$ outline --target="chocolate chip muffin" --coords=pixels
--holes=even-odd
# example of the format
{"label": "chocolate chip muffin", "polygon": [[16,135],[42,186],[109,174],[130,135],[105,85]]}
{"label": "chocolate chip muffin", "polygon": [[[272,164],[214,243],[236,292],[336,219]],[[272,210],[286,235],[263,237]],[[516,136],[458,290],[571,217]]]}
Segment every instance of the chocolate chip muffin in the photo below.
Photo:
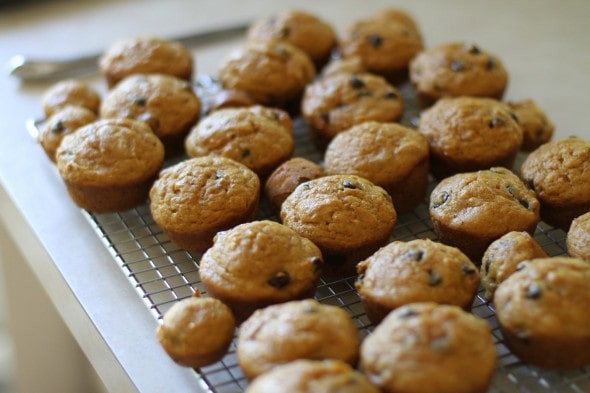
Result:
{"label": "chocolate chip muffin", "polygon": [[[394,310],[364,341],[361,347],[360,367],[371,382],[380,388],[382,392],[427,393],[485,393],[494,374],[497,361],[496,351],[490,327],[485,321],[453,305],[440,305],[433,303],[414,303]],[[473,366],[477,358],[477,367]]]}
{"label": "chocolate chip muffin", "polygon": [[243,91],[256,102],[262,105],[270,106],[287,107],[298,102],[306,85],[312,81],[315,76],[315,67],[308,55],[300,49],[286,42],[273,40],[251,41],[232,53],[225,61],[220,68],[219,75],[221,85],[225,88]]}
{"label": "chocolate chip muffin", "polygon": [[193,73],[193,59],[190,51],[180,43],[153,37],[144,36],[125,38],[113,43],[102,55],[99,60],[99,71],[105,78],[110,88],[126,77],[132,74],[164,74],[190,81]]}
{"label": "chocolate chip muffin", "polygon": [[320,165],[302,157],[295,157],[285,162],[275,169],[265,182],[264,193],[274,211],[280,212],[281,206],[284,201],[295,189],[299,185],[310,180],[318,178],[324,175],[324,170]]}
{"label": "chocolate chip muffin", "polygon": [[554,125],[548,118],[545,112],[538,106],[536,102],[531,99],[526,99],[521,101],[508,102],[507,104],[517,118],[520,125],[523,130],[523,142],[520,150],[529,152],[534,150],[541,145],[551,140],[554,132]]}
{"label": "chocolate chip muffin", "polygon": [[541,204],[541,218],[549,224],[567,231],[573,219],[590,211],[590,142],[576,137],[572,137],[549,142],[541,146],[530,154],[521,166],[521,177],[528,186],[535,191]]}
{"label": "chocolate chip muffin", "polygon": [[526,187],[515,174],[504,168],[492,168],[488,170],[458,174],[443,180],[433,190],[430,197],[429,209],[434,228],[441,242],[460,248],[473,262],[480,262],[485,251],[492,242],[511,231],[525,231],[533,235],[539,220],[540,204],[532,191]]}
{"label": "chocolate chip muffin", "polygon": [[195,296],[181,300],[174,304],[164,315],[161,322],[156,331],[157,338],[164,349],[173,360],[183,366],[195,368],[203,367],[221,360],[226,353],[234,335],[235,321],[230,309],[222,302],[216,299],[200,297],[197,291]]}
{"label": "chocolate chip muffin", "polygon": [[320,250],[309,240],[299,235],[291,229],[279,223],[266,220],[241,224],[227,231],[218,233],[213,246],[205,252],[200,263],[200,277],[208,293],[212,296],[221,300],[230,307],[239,322],[243,321],[259,308],[286,301],[313,297],[321,274],[323,259]]}
{"label": "chocolate chip muffin", "polygon": [[590,314],[585,306],[590,303],[590,264],[578,259],[562,257],[529,260],[519,265],[519,269],[498,286],[495,294],[494,304],[498,321],[506,344],[513,353],[526,363],[550,369],[574,369],[590,364]]}
{"label": "chocolate chip muffin", "polygon": [[248,32],[248,40],[278,40],[285,41],[297,47],[306,53],[319,69],[329,58],[332,50],[336,44],[336,34],[333,28],[329,23],[317,16],[305,11],[296,9],[289,9],[281,11],[274,15],[267,16],[256,21],[252,24]]}
{"label": "chocolate chip muffin", "polygon": [[382,123],[370,121],[352,127],[336,135],[332,140],[325,151],[324,164],[327,174],[353,174],[367,179],[386,190],[392,197],[395,208],[398,213],[410,211],[420,204],[424,199],[426,193],[428,181],[428,168],[429,146],[425,137],[413,130],[395,123]]}
{"label": "chocolate chip muffin", "polygon": [[523,139],[523,133],[520,126],[509,109],[501,102],[487,98],[459,97],[441,99],[435,105],[421,113],[418,130],[428,139],[430,147],[430,168],[433,175],[439,179],[458,173],[487,169],[493,166],[502,166],[508,168],[512,168]]}
{"label": "chocolate chip muffin", "polygon": [[319,393],[324,392],[347,393],[379,393],[378,388],[371,384],[365,376],[345,362],[338,360],[306,360],[298,360],[278,366],[258,377],[248,387],[244,392],[249,393],[305,393],[312,392]]}
{"label": "chocolate chip muffin", "polygon": [[353,365],[357,362],[360,342],[359,335],[355,324],[349,314],[342,308],[336,306],[321,304],[313,299],[308,299],[274,305],[258,310],[247,320],[241,326],[237,341],[237,356],[239,365],[247,378],[251,380],[277,366],[300,359],[319,360],[329,359],[340,360]]}
{"label": "chocolate chip muffin", "polygon": [[429,105],[443,97],[471,96],[476,97],[489,97],[501,100],[508,83],[508,74],[501,60],[495,55],[472,43],[456,42],[449,42],[422,51],[410,62],[410,79],[418,97],[424,105]]}
{"label": "chocolate chip muffin", "polygon": [[382,122],[394,122],[400,119],[403,113],[404,106],[402,97],[397,89],[380,76],[366,73],[352,75],[344,73],[337,74],[320,79],[306,87],[302,103],[302,114],[308,125],[313,141],[319,148],[324,149],[332,138],[337,134],[357,124],[372,120]]}
{"label": "chocolate chip muffin", "polygon": [[458,249],[426,239],[418,239],[407,242],[395,241],[380,249],[374,254],[357,265],[359,277],[355,285],[366,311],[368,317],[376,326],[391,311],[406,304],[418,302],[431,302],[457,305],[469,312],[480,282],[480,278],[478,270],[468,257]]}
{"label": "chocolate chip muffin", "polygon": [[570,256],[590,262],[590,212],[589,212],[574,219],[567,233],[566,240],[567,251]]}
{"label": "chocolate chip muffin", "polygon": [[216,156],[205,156],[186,160],[163,170],[150,191],[150,210],[154,220],[168,237],[181,248],[189,251],[203,252],[212,245],[215,234],[222,230],[226,230],[244,222],[251,221],[257,216],[260,190],[260,181],[257,175],[245,166],[228,158]]}
{"label": "chocolate chip muffin", "polygon": [[81,208],[97,213],[127,210],[146,201],[149,190],[163,163],[164,157],[164,147],[154,133],[143,123],[127,119],[103,119],[89,124],[64,137],[56,153],[57,168],[73,201]]}
{"label": "chocolate chip muffin", "polygon": [[189,133],[185,141],[185,150],[189,156],[194,157],[209,155],[218,155],[230,158],[245,165],[263,178],[283,162],[291,157],[294,148],[293,129],[291,120],[288,113],[279,109],[260,106],[250,106],[252,107],[219,109],[201,120]]}
{"label": "chocolate chip muffin", "polygon": [[186,135],[199,118],[200,114],[201,104],[190,83],[173,76],[161,74],[134,74],[120,81],[108,94],[104,99],[100,109],[100,115],[104,118],[128,118],[145,122],[163,142],[169,155],[182,151],[182,144]]}
{"label": "chocolate chip muffin", "polygon": [[354,274],[356,263],[366,258],[388,242],[396,222],[397,215],[390,197],[384,189],[363,178],[352,175],[333,175],[318,178],[301,184],[288,196],[281,206],[280,218],[284,224],[292,228],[298,233],[314,242],[321,250],[327,264],[326,270],[338,275]]}
{"label": "chocolate chip muffin", "polygon": [[42,107],[46,117],[50,117],[51,115],[67,106],[74,106],[86,108],[96,114],[98,111],[100,103],[100,95],[95,89],[88,84],[79,80],[73,79],[67,79],[58,82],[49,87],[44,93],[41,100]]}
{"label": "chocolate chip muffin", "polygon": [[54,112],[40,127],[39,130],[38,140],[47,155],[54,163],[56,160],[55,154],[64,136],[73,132],[82,126],[96,121],[96,114],[87,108],[76,106],[68,106]]}
{"label": "chocolate chip muffin", "polygon": [[520,263],[526,260],[547,257],[547,254],[528,232],[511,231],[501,237],[490,244],[483,256],[480,270],[482,285],[485,290],[484,296],[489,300],[493,300],[494,294],[497,286],[512,274]]}

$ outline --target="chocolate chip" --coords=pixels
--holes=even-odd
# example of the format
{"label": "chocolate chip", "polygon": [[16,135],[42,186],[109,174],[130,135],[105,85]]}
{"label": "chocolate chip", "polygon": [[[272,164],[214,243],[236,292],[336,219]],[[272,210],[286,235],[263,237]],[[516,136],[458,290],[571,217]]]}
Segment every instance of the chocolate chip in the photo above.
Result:
{"label": "chocolate chip", "polygon": [[365,83],[359,78],[357,76],[353,75],[350,79],[350,85],[355,89],[359,89],[365,87]]}
{"label": "chocolate chip", "polygon": [[218,179],[216,180],[223,178],[225,176],[224,173],[220,172],[216,172],[215,175],[215,179]]}
{"label": "chocolate chip", "polygon": [[465,68],[465,66],[463,62],[459,60],[456,60],[451,63],[450,67],[453,72],[460,72],[464,70]]}
{"label": "chocolate chip", "polygon": [[531,202],[525,199],[520,199],[518,200],[520,204],[520,205],[527,209],[528,210],[530,210],[531,206]]}
{"label": "chocolate chip", "polygon": [[481,53],[481,51],[478,46],[476,46],[475,44],[471,44],[468,49],[468,53],[476,55]]}
{"label": "chocolate chip", "polygon": [[312,258],[311,262],[314,267],[314,270],[317,271],[321,270],[323,266],[323,261],[321,258],[315,257],[313,258]]}
{"label": "chocolate chip", "polygon": [[538,284],[534,282],[532,282],[528,287],[526,293],[526,297],[530,299],[537,299],[542,295],[542,291]]}
{"label": "chocolate chip", "polygon": [[272,277],[268,279],[267,283],[272,286],[279,289],[283,288],[289,284],[291,280],[289,273],[285,271],[280,271],[276,273],[272,276]]}
{"label": "chocolate chip", "polygon": [[347,180],[345,180],[342,184],[344,188],[351,189],[356,189],[358,188],[357,185],[356,185],[351,182]]}
{"label": "chocolate chip", "polygon": [[491,70],[495,68],[496,66],[496,62],[494,58],[490,57],[489,57],[486,63],[486,68],[487,70]]}
{"label": "chocolate chip", "polygon": [[511,185],[507,185],[506,188],[509,194],[513,197],[515,197],[514,191],[512,186]]}
{"label": "chocolate chip", "polygon": [[396,93],[392,91],[391,91],[384,93],[384,98],[387,99],[398,99],[399,97],[400,96]]}
{"label": "chocolate chip", "polygon": [[430,286],[435,286],[439,285],[442,281],[440,274],[435,271],[429,270],[431,271],[428,271],[429,280],[428,283]]}
{"label": "chocolate chip", "polygon": [[382,44],[383,40],[382,37],[376,34],[372,34],[367,37],[367,39],[370,45],[376,48],[377,47],[378,47]]}
{"label": "chocolate chip", "polygon": [[53,124],[51,128],[51,132],[54,133],[60,133],[64,131],[65,129],[65,127],[62,121],[60,120],[59,120]]}
{"label": "chocolate chip", "polygon": [[136,105],[141,106],[145,106],[147,104],[147,100],[143,97],[138,97],[133,100],[133,104]]}
{"label": "chocolate chip", "polygon": [[516,114],[512,111],[509,112],[511,117],[518,123],[520,123],[520,122]]}
{"label": "chocolate chip", "polygon": [[493,128],[497,126],[501,126],[504,125],[504,120],[498,117],[495,117],[490,120],[488,125],[489,125],[490,128]]}
{"label": "chocolate chip", "polygon": [[331,123],[330,122],[330,117],[329,113],[322,113],[321,115],[320,113],[320,118],[327,124]]}
{"label": "chocolate chip", "polygon": [[527,262],[525,261],[520,263],[516,266],[515,271],[520,271],[524,269],[527,265]]}
{"label": "chocolate chip", "polygon": [[401,308],[400,308],[397,314],[400,318],[407,318],[412,317],[418,315],[418,313],[410,307],[406,306]]}
{"label": "chocolate chip", "polygon": [[401,258],[404,260],[412,261],[417,262],[421,261],[423,259],[424,253],[422,250],[416,249],[411,249],[404,253]]}
{"label": "chocolate chip", "polygon": [[447,202],[450,197],[449,193],[445,191],[443,191],[443,192],[435,196],[435,197],[432,204],[433,208],[437,208]]}
{"label": "chocolate chip", "polygon": [[461,271],[467,275],[472,275],[476,273],[476,269],[475,268],[464,263],[462,263],[461,266]]}
{"label": "chocolate chip", "polygon": [[241,158],[246,158],[250,156],[251,155],[251,151],[248,149],[244,149],[241,153]]}

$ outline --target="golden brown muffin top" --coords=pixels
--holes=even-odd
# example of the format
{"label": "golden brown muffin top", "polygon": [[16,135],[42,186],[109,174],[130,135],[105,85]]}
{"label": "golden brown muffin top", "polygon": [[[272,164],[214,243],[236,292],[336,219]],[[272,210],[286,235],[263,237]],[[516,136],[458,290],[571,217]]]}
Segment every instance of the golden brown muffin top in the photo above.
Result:
{"label": "golden brown muffin top", "polygon": [[442,180],[433,190],[430,197],[430,214],[433,220],[444,221],[446,226],[456,230],[472,233],[478,233],[486,237],[500,236],[514,230],[522,230],[539,221],[540,204],[533,191],[527,188],[517,176],[507,169],[498,167],[487,170],[458,174]]}
{"label": "golden brown muffin top", "polygon": [[44,93],[41,101],[44,112],[47,117],[51,116],[55,112],[67,106],[74,106],[83,107],[88,109],[96,114],[98,111],[100,103],[100,97],[97,91],[92,87],[86,83],[75,79],[68,79],[57,82],[47,89]]}
{"label": "golden brown muffin top", "polygon": [[[391,392],[402,391],[412,393],[464,393],[485,391],[494,373],[497,360],[495,347],[490,328],[487,322],[455,306],[430,303],[415,303],[393,310],[362,343],[360,367],[370,380],[384,391]],[[474,359],[477,359],[478,367],[473,367]]]}
{"label": "golden brown muffin top", "polygon": [[250,209],[254,201],[258,200],[260,185],[259,177],[245,166],[233,160],[224,157],[212,156],[205,156],[186,160],[163,170],[150,191],[150,209],[157,222],[171,231],[186,232],[199,232],[204,228],[214,228],[232,217],[241,216]]}
{"label": "golden brown muffin top", "polygon": [[336,250],[340,252],[344,250],[353,250],[377,239],[385,237],[394,229],[397,216],[390,197],[385,190],[365,179],[354,175],[334,175],[318,178],[301,184],[294,191],[282,204],[280,216],[283,223],[313,241],[323,250]]}
{"label": "golden brown muffin top", "polygon": [[312,359],[316,360],[329,359],[341,360],[354,365],[358,357],[360,341],[356,326],[349,314],[341,308],[336,306],[321,304],[315,300],[309,299],[273,305],[256,311],[241,325],[237,343],[237,352],[238,360],[246,376],[251,379],[267,371],[276,366],[299,359]]}
{"label": "golden brown muffin top", "polygon": [[200,266],[200,275],[211,285],[215,285],[217,293],[227,293],[226,297],[242,296],[254,302],[263,302],[271,300],[276,302],[290,300],[297,296],[318,281],[323,263],[322,255],[317,246],[291,229],[279,223],[265,220],[241,224],[227,231],[219,232],[214,240],[214,245],[203,255]]}
{"label": "golden brown muffin top", "polygon": [[566,242],[568,254],[573,257],[585,260],[590,262],[590,212],[587,213],[575,218],[572,222],[570,227],[567,233]]}
{"label": "golden brown muffin top", "polygon": [[155,175],[163,163],[164,157],[164,149],[161,142],[148,126],[140,122],[127,119],[103,119],[89,124],[64,137],[56,153],[57,165],[60,174],[65,181],[82,186],[118,186],[138,184]]}
{"label": "golden brown muffin top", "polygon": [[156,135],[161,138],[167,136],[180,134],[186,132],[196,123],[200,114],[201,104],[190,83],[174,76],[161,74],[135,74],[127,77],[119,82],[108,94],[104,99],[100,109],[100,115],[104,118],[128,118],[144,122],[150,126]]}
{"label": "golden brown muffin top", "polygon": [[547,142],[552,138],[554,131],[554,125],[548,118],[545,112],[538,106],[536,102],[531,99],[525,99],[525,100],[507,103],[508,106],[516,116],[520,125],[523,130],[523,142],[521,148],[524,151],[532,151],[541,145]]}

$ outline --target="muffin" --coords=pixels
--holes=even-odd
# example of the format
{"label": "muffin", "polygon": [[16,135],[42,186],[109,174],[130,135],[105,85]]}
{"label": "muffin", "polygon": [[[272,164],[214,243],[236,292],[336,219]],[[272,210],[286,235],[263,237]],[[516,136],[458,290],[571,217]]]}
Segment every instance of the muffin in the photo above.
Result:
{"label": "muffin", "polygon": [[508,83],[508,74],[501,60],[495,55],[481,48],[474,44],[461,42],[449,42],[422,51],[410,62],[410,79],[419,99],[425,107],[443,97],[471,96],[476,97],[489,97],[501,100]]}
{"label": "muffin", "polygon": [[355,74],[338,73],[334,75],[319,79],[306,87],[302,103],[302,115],[308,125],[313,141],[320,149],[324,149],[332,138],[337,134],[357,124],[372,120],[382,122],[394,122],[400,119],[403,114],[404,106],[402,96],[395,87],[379,76],[367,73]]}
{"label": "muffin", "polygon": [[190,83],[170,75],[158,74],[134,74],[120,81],[108,94],[104,99],[100,109],[100,115],[104,118],[128,118],[144,122],[150,126],[154,132],[163,142],[169,154],[182,151],[182,144],[186,135],[197,121],[200,115],[201,104],[199,99],[194,92]]}
{"label": "muffin", "polygon": [[426,239],[418,239],[407,242],[393,241],[356,266],[359,276],[355,286],[371,322],[378,325],[389,312],[406,304],[418,302],[431,302],[456,305],[469,311],[479,286],[480,280],[478,270],[468,257],[456,248]]}
{"label": "muffin", "polygon": [[272,304],[293,300],[313,297],[321,274],[323,259],[320,250],[309,240],[299,235],[291,229],[279,223],[265,220],[241,224],[227,231],[218,233],[211,248],[206,251],[201,260],[199,269],[200,277],[209,295],[219,299],[229,306],[239,322],[243,321],[257,309]]}
{"label": "muffin", "polygon": [[324,170],[320,165],[302,157],[295,157],[283,163],[274,170],[265,182],[264,193],[274,211],[280,212],[281,206],[284,201],[295,189],[300,184],[318,178],[324,175]]}
{"label": "muffin", "polygon": [[38,140],[47,155],[51,161],[56,162],[56,152],[64,136],[73,132],[82,126],[96,121],[96,114],[87,108],[75,106],[67,106],[55,112],[40,126],[39,131]]}
{"label": "muffin", "polygon": [[494,241],[511,231],[525,231],[533,235],[539,220],[540,205],[533,191],[527,188],[517,176],[505,168],[493,168],[482,171],[458,174],[443,180],[433,190],[430,197],[429,211],[434,228],[441,242],[458,248],[475,262],[479,262],[488,246]]}
{"label": "muffin", "polygon": [[589,212],[574,219],[567,233],[566,240],[567,251],[570,256],[590,262],[590,212]]}
{"label": "muffin", "polygon": [[349,314],[344,310],[336,306],[319,304],[316,300],[308,299],[274,305],[258,310],[247,320],[241,326],[237,340],[237,356],[238,362],[245,376],[250,380],[280,365],[301,359],[318,360],[331,359],[338,360],[354,365],[357,361],[360,342],[359,335],[355,324]]}
{"label": "muffin", "polygon": [[358,20],[348,27],[341,38],[339,44],[339,51],[343,57],[357,56],[361,58],[369,72],[381,75],[392,81],[406,79],[409,62],[423,49],[422,38],[416,24],[410,16],[399,10],[390,9],[390,12],[380,13]]}
{"label": "muffin", "polygon": [[97,213],[120,211],[127,210],[145,202],[150,188],[163,163],[164,157],[164,148],[157,136],[143,123],[127,119],[103,119],[89,124],[64,137],[56,153],[57,168],[73,201],[81,208]]}
{"label": "muffin", "polygon": [[505,343],[511,351],[525,363],[549,369],[574,369],[590,364],[590,315],[586,306],[590,301],[590,264],[578,259],[563,257],[535,259],[523,263],[518,270],[500,284],[495,293],[494,302],[496,314]]}
{"label": "muffin", "polygon": [[285,41],[297,47],[307,54],[314,63],[316,67],[320,68],[329,58],[332,50],[336,44],[336,35],[332,26],[328,23],[317,16],[302,10],[292,9],[288,9],[258,20],[253,23],[250,28],[247,35],[249,40],[278,40]]}
{"label": "muffin", "polygon": [[219,109],[201,120],[189,133],[185,141],[185,150],[190,157],[198,157],[208,155],[217,155],[230,158],[245,165],[263,178],[283,162],[290,158],[294,149],[293,129],[291,119],[287,113],[279,109],[260,106],[251,107]]}
{"label": "muffin", "polygon": [[163,170],[150,191],[150,210],[154,220],[168,237],[181,248],[189,251],[203,252],[212,245],[216,233],[242,223],[253,220],[257,216],[260,190],[260,182],[258,176],[244,165],[228,158],[215,156],[208,156],[185,160]]}
{"label": "muffin", "polygon": [[285,225],[292,228],[298,233],[314,242],[321,250],[327,264],[326,268],[339,275],[354,274],[356,263],[366,258],[388,242],[396,222],[397,215],[390,197],[385,190],[365,179],[354,175],[333,175],[318,178],[301,184],[288,196],[281,206],[280,218]]}
{"label": "muffin", "polygon": [[420,114],[418,131],[427,137],[430,147],[430,168],[433,175],[439,179],[458,173],[487,169],[493,166],[502,166],[511,169],[523,140],[523,133],[521,128],[511,112],[505,105],[493,99],[487,98],[459,97],[441,99],[435,105]]}
{"label": "muffin", "polygon": [[513,273],[516,271],[518,265],[522,262],[530,259],[547,257],[547,254],[528,232],[511,231],[504,235],[490,244],[483,256],[480,270],[482,285],[485,290],[484,296],[489,300],[493,300],[494,294],[497,286]]}
{"label": "muffin", "polygon": [[287,107],[298,102],[306,85],[312,81],[315,76],[315,66],[307,54],[298,48],[286,42],[280,41],[266,40],[268,41],[250,41],[241,48],[233,52],[225,61],[220,68],[219,73],[220,82],[223,88],[243,91],[257,103],[268,106]]}
{"label": "muffin", "polygon": [[112,87],[126,77],[132,74],[150,74],[155,73],[169,75],[190,81],[193,73],[193,60],[191,52],[181,43],[165,40],[159,38],[143,36],[126,38],[113,43],[102,55],[99,60],[99,71],[106,79],[108,86]]}
{"label": "muffin", "polygon": [[203,298],[198,295],[178,301],[164,315],[161,322],[156,331],[157,337],[162,347],[175,362],[186,367],[198,368],[220,361],[226,353],[234,335],[235,321],[230,309],[222,302],[213,298]]}
{"label": "muffin", "polygon": [[383,188],[391,195],[396,211],[400,213],[411,211],[423,201],[426,193],[428,182],[428,168],[429,146],[425,137],[413,130],[395,123],[382,123],[370,121],[352,127],[336,135],[325,150],[324,165],[327,174],[351,174],[366,178],[375,184]]}
{"label": "muffin", "polygon": [[573,219],[590,211],[590,142],[576,137],[572,137],[546,143],[531,153],[522,164],[520,176],[527,185],[536,192],[538,198],[541,203],[541,216],[544,221],[567,232]]}
{"label": "muffin", "polygon": [[378,389],[368,381],[364,375],[343,361],[337,360],[298,360],[275,367],[254,380],[244,392],[249,393],[306,393],[310,392],[319,393],[379,393]]}
{"label": "muffin", "polygon": [[386,393],[485,393],[494,374],[497,361],[496,351],[490,327],[485,321],[453,305],[438,305],[434,303],[414,303],[397,309],[390,313],[382,323],[376,327],[372,334],[365,339],[361,347],[360,367],[370,381]]}
{"label": "muffin", "polygon": [[517,118],[520,125],[523,130],[523,142],[520,150],[529,152],[534,150],[541,145],[551,140],[554,132],[554,125],[548,118],[545,112],[538,106],[536,102],[530,99],[520,101],[508,102],[507,105]]}
{"label": "muffin", "polygon": [[46,117],[50,117],[51,115],[67,106],[74,106],[86,108],[96,114],[98,111],[100,103],[100,97],[98,92],[92,87],[86,83],[75,79],[65,79],[54,84],[45,91],[41,100],[42,107]]}

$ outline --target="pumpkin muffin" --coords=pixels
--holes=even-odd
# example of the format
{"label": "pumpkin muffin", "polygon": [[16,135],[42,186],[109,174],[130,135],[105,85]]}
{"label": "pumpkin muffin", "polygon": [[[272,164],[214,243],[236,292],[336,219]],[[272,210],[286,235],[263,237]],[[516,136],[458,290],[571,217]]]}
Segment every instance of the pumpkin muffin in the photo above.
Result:
{"label": "pumpkin muffin", "polygon": [[343,309],[336,306],[321,304],[315,300],[307,299],[274,305],[258,310],[247,320],[241,325],[237,340],[237,356],[239,365],[247,378],[251,380],[277,366],[300,359],[319,360],[330,359],[339,360],[352,365],[356,364],[360,343],[358,331],[354,322],[349,314]]}
{"label": "pumpkin muffin", "polygon": [[567,231],[573,219],[590,211],[590,142],[576,137],[572,137],[549,142],[539,147],[528,156],[521,167],[520,176],[527,185],[536,192],[538,198],[541,203],[541,218],[549,224]]}
{"label": "pumpkin muffin", "polygon": [[50,117],[51,115],[67,106],[74,106],[86,108],[96,114],[98,111],[100,103],[100,95],[95,89],[86,83],[75,79],[67,79],[58,82],[49,87],[44,93],[41,100],[42,107],[46,117]]}
{"label": "pumpkin muffin", "polygon": [[458,248],[475,262],[479,262],[488,246],[494,241],[511,231],[525,231],[533,235],[539,220],[540,205],[533,191],[527,188],[517,176],[505,168],[492,168],[488,170],[458,174],[443,180],[431,192],[429,209],[434,228],[441,242]]}
{"label": "pumpkin muffin", "polygon": [[291,229],[279,223],[265,220],[241,224],[227,231],[218,233],[211,248],[206,251],[201,260],[199,269],[200,277],[209,295],[219,299],[229,306],[239,322],[243,321],[259,308],[286,301],[313,297],[320,277],[323,261],[321,252],[311,241],[299,235]]}
{"label": "pumpkin muffin", "polygon": [[203,252],[212,245],[215,234],[222,230],[226,230],[244,222],[251,221],[257,216],[260,190],[260,182],[258,176],[244,165],[228,158],[215,156],[205,156],[186,160],[163,170],[150,191],[150,210],[154,220],[168,237],[181,248],[189,251]]}
{"label": "pumpkin muffin", "polygon": [[520,125],[523,130],[523,142],[520,150],[529,152],[534,150],[541,145],[551,140],[554,132],[554,125],[548,118],[545,112],[538,106],[536,102],[530,99],[520,101],[508,102],[507,105],[517,118]]}
{"label": "pumpkin muffin", "polygon": [[[362,343],[361,350],[360,368],[372,383],[387,393],[486,393],[496,368],[497,358],[493,337],[488,323],[454,305],[442,305],[434,303],[413,303],[392,311]],[[477,358],[477,366],[473,365]]]}
{"label": "pumpkin muffin", "polygon": [[425,137],[413,130],[395,123],[382,123],[370,121],[356,125],[336,135],[332,140],[325,151],[324,164],[327,174],[351,174],[366,178],[375,184],[383,188],[391,195],[396,211],[400,213],[411,211],[423,201],[426,194],[428,182],[428,164],[429,150],[428,143]]}
{"label": "pumpkin muffin", "polygon": [[498,286],[494,298],[494,304],[497,318],[506,344],[511,351],[524,362],[530,364],[549,369],[574,369],[590,364],[590,315],[586,306],[590,301],[590,264],[578,259],[563,257],[555,257],[530,260],[519,265],[519,269]]}
{"label": "pumpkin muffin", "polygon": [[566,240],[567,251],[570,256],[590,262],[590,212],[589,212],[574,219],[567,233]]}
{"label": "pumpkin muffin", "polygon": [[57,168],[73,201],[81,208],[97,213],[121,211],[127,210],[145,202],[149,190],[163,163],[164,157],[164,149],[158,138],[145,124],[127,119],[104,119],[88,124],[65,136],[56,153]]}

